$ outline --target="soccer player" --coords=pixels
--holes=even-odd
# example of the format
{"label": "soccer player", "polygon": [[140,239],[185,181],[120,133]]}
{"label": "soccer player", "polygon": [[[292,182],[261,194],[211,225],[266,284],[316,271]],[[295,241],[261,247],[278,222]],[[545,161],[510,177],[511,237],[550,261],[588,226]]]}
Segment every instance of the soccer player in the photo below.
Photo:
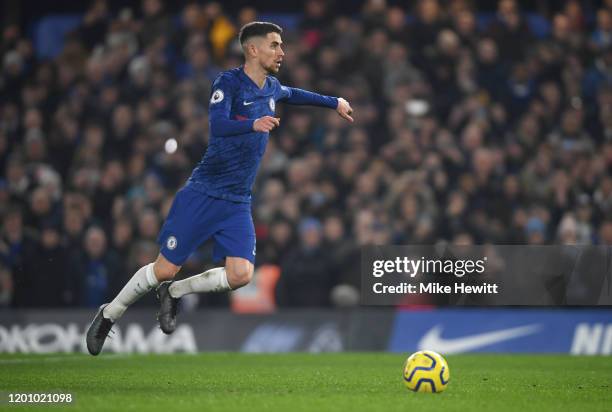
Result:
{"label": "soccer player", "polygon": [[[281,37],[282,29],[275,24],[267,22],[252,22],[241,28],[239,35],[245,58],[245,65],[221,73],[213,83],[209,107],[210,137],[207,151],[184,186],[178,191],[158,238],[161,249],[156,261],[139,269],[110,303],[101,306],[88,330],[86,339],[89,352],[93,355],[98,355],[110,330],[129,306],[155,287],[160,301],[158,320],[163,333],[170,334],[176,329],[176,312],[178,300],[186,294],[200,292],[221,292],[237,289],[249,283],[253,274],[256,249],[256,241],[251,212],[251,190],[261,158],[265,151],[270,131],[279,126],[280,119],[274,116],[276,102],[283,102],[296,105],[312,105],[335,109],[340,116],[352,122],[352,108],[345,99],[321,95],[300,89],[283,86],[273,75],[279,72],[284,55]],[[211,236],[215,243],[213,257],[215,262],[225,259],[225,265],[179,281],[172,280],[190,254]]]}

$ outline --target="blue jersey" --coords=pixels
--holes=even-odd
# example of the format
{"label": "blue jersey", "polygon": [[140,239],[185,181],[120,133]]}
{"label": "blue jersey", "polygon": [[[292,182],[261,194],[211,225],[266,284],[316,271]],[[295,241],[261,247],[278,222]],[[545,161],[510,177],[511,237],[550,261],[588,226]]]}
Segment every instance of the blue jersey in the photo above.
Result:
{"label": "blue jersey", "polygon": [[283,86],[274,76],[267,76],[263,88],[259,88],[246,74],[241,66],[220,74],[213,83],[209,108],[210,136],[207,150],[186,184],[196,190],[213,197],[243,203],[250,202],[252,188],[261,159],[265,151],[269,134],[253,131],[254,120],[267,115],[274,116],[276,103],[280,101],[300,105],[311,105],[336,108],[338,104],[337,98],[318,94],[295,88]]}

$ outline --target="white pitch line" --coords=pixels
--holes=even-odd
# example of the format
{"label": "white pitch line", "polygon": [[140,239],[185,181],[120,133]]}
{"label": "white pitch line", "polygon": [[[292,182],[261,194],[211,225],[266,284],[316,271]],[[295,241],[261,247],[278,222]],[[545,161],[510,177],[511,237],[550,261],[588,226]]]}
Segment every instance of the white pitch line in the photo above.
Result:
{"label": "white pitch line", "polygon": [[[79,361],[89,359],[93,357],[84,355],[82,356],[49,356],[45,357],[23,358],[4,359],[0,359],[0,364],[18,364],[29,363],[50,362],[73,361]],[[125,358],[131,356],[130,354],[106,354],[98,357],[97,359],[111,360]]]}

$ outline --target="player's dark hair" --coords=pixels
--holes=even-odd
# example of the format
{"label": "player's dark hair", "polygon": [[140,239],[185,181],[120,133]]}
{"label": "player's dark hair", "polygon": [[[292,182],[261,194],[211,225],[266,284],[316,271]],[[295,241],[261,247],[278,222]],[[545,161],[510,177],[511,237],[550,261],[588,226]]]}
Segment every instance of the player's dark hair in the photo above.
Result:
{"label": "player's dark hair", "polygon": [[258,22],[254,22],[248,23],[241,28],[239,34],[239,38],[240,44],[244,44],[249,38],[259,36],[265,36],[269,33],[275,33],[282,34],[282,28],[274,23],[268,22]]}

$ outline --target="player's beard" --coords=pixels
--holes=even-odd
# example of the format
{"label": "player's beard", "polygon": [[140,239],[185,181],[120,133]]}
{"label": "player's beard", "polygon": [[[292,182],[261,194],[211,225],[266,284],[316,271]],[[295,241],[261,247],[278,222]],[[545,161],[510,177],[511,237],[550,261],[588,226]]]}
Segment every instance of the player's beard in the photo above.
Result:
{"label": "player's beard", "polygon": [[264,66],[264,68],[269,75],[274,75],[278,73],[280,67],[278,66],[276,62],[273,62],[273,63],[267,66]]}
{"label": "player's beard", "polygon": [[267,73],[267,74],[272,75],[274,75],[278,73],[280,68],[280,66],[275,59],[270,64],[266,65],[262,64],[262,66]]}

